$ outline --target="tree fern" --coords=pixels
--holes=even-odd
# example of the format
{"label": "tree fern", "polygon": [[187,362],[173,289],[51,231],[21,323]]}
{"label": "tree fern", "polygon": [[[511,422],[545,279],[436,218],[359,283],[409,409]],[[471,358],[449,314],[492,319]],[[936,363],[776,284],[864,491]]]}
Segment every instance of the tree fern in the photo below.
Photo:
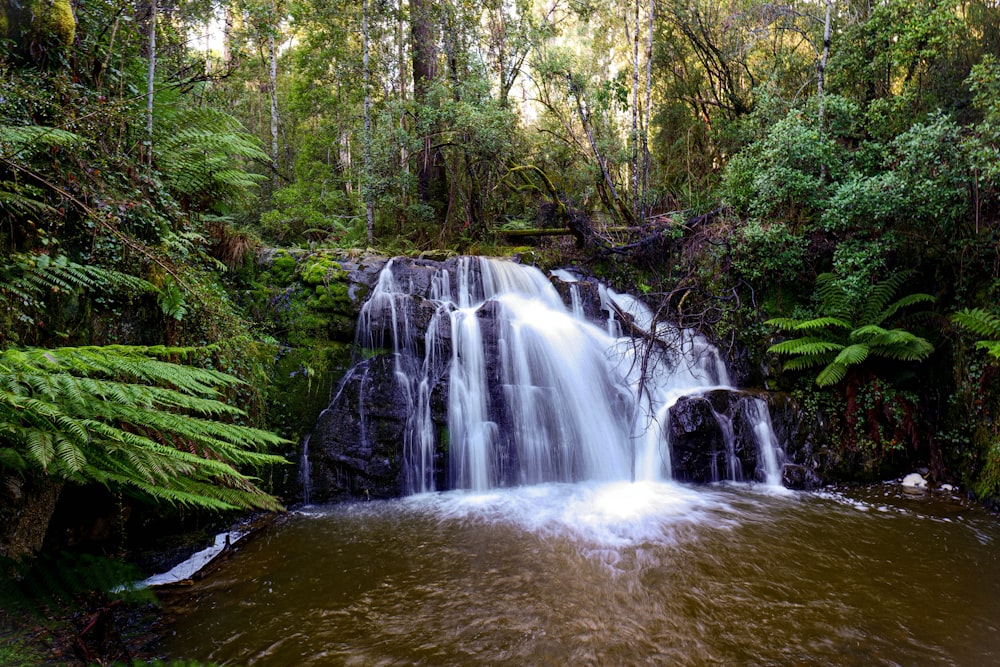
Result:
{"label": "tree fern", "polygon": [[903,361],[919,361],[927,358],[935,349],[927,340],[901,328],[887,329],[882,325],[906,307],[935,300],[931,295],[920,293],[910,294],[892,302],[893,297],[905,281],[906,274],[897,274],[873,286],[862,305],[852,305],[850,297],[833,274],[826,273],[817,278],[816,299],[822,314],[811,319],[775,318],[765,322],[777,330],[805,335],[780,342],[771,346],[768,352],[791,357],[784,365],[785,370],[803,370],[823,365],[816,377],[816,383],[823,387],[837,384],[845,378],[851,368],[865,363],[873,356]]}
{"label": "tree fern", "polygon": [[157,290],[154,286],[145,280],[120,272],[96,266],[79,264],[62,255],[51,256],[47,254],[13,253],[4,258],[0,258],[0,305],[9,316],[14,316],[27,326],[33,324],[36,313],[44,308],[44,302],[54,294],[68,294],[86,290],[135,294]]}
{"label": "tree fern", "polygon": [[157,164],[171,190],[187,201],[200,203],[203,209],[225,209],[227,201],[246,203],[250,194],[265,177],[246,169],[249,164],[256,162],[267,164],[271,161],[257,137],[248,133],[234,117],[222,111],[206,108],[189,108],[182,111],[169,111],[161,117],[154,144],[157,148]]}
{"label": "tree fern", "polygon": [[217,371],[163,361],[155,356],[189,354],[188,349],[111,346],[45,349],[10,349],[0,353],[0,466],[25,474],[38,473],[80,483],[97,482],[149,500],[217,509],[248,508],[278,509],[278,501],[258,487],[240,468],[256,469],[284,461],[266,451],[287,441],[265,431],[218,420],[243,416],[244,412],[219,400],[218,390],[241,383],[237,378]]}
{"label": "tree fern", "polygon": [[967,308],[952,315],[951,319],[954,323],[976,335],[984,338],[976,342],[976,347],[984,350],[993,358],[1000,359],[1000,318],[982,308],[971,309]]}

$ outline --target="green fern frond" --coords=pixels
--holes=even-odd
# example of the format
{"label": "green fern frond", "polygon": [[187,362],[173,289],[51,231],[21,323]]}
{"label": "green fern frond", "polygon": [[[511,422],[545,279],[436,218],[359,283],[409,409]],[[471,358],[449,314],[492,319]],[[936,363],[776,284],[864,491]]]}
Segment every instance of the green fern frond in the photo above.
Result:
{"label": "green fern frond", "polygon": [[246,166],[252,163],[269,164],[271,158],[264,150],[259,138],[247,132],[236,118],[222,111],[205,108],[172,110],[161,117],[154,140],[157,162],[169,188],[189,199],[197,199],[246,201],[250,194],[267,177],[247,170]]}
{"label": "green fern frond", "polygon": [[808,331],[830,327],[842,329],[851,329],[851,323],[839,317],[824,316],[802,321],[795,327],[795,330]]}
{"label": "green fern frond", "polygon": [[32,186],[12,181],[0,181],[0,210],[12,214],[39,216],[57,215],[56,209],[42,200],[44,196],[41,190]]}
{"label": "green fern frond", "polygon": [[857,328],[850,332],[849,339],[853,341],[862,340],[870,340],[876,337],[884,335],[887,330],[875,324],[869,324],[864,326]]}
{"label": "green fern frond", "polygon": [[846,368],[850,366],[859,364],[865,361],[869,355],[871,348],[866,344],[853,344],[846,347],[838,354],[833,363],[842,365]]}
{"label": "green fern frond", "polygon": [[[851,367],[864,363],[872,355],[904,361],[919,361],[927,358],[935,350],[928,341],[903,329],[886,329],[881,324],[906,307],[935,300],[932,296],[920,293],[905,296],[887,306],[907,278],[905,273],[894,275],[871,288],[860,310],[853,311],[851,301],[841,282],[834,274],[824,273],[817,277],[815,295],[821,315],[811,319],[775,318],[765,323],[783,330],[808,332],[812,335],[785,341],[769,347],[768,352],[795,357],[784,364],[784,370],[801,370],[827,363],[816,379],[818,385],[827,386],[840,382]],[[983,313],[976,313],[968,318],[982,327]],[[1000,332],[1000,320],[995,322]],[[963,320],[961,315],[955,321]]]}
{"label": "green fern frond", "polygon": [[783,370],[790,371],[795,371],[804,370],[828,364],[832,359],[832,354],[824,354],[826,355],[805,356],[793,358],[783,362]]}
{"label": "green fern frond", "polygon": [[908,272],[901,272],[893,275],[871,287],[866,296],[865,301],[859,316],[859,322],[879,324],[888,317],[884,313],[886,306],[898,290],[909,276]]}
{"label": "green fern frond", "polygon": [[242,410],[218,400],[218,389],[241,383],[237,378],[217,371],[166,362],[151,355],[188,355],[190,348],[111,346],[45,349],[7,349],[0,354],[0,465],[22,471],[33,468],[51,476],[78,482],[98,482],[152,499],[208,508],[277,508],[279,503],[239,470],[243,467],[254,469],[285,462],[267,451],[288,442],[272,433],[248,427],[223,423],[218,418],[243,415]]}
{"label": "green fern frond", "polygon": [[55,147],[69,148],[85,143],[85,139],[81,136],[66,130],[50,127],[32,125],[18,126],[0,124],[0,154],[8,157],[36,152],[46,148]]}
{"label": "green fern frond", "polygon": [[1000,339],[1000,318],[982,308],[977,308],[971,309],[967,308],[953,314],[950,319],[956,324],[976,335],[986,338],[995,339]]}
{"label": "green fern frond", "polygon": [[803,320],[799,318],[773,318],[765,321],[764,324],[782,331],[793,331]]}
{"label": "green fern frond", "polygon": [[976,348],[985,350],[990,356],[1000,360],[1000,341],[984,340],[976,342]]}
{"label": "green fern frond", "polygon": [[934,296],[924,293],[915,293],[903,297],[890,305],[873,323],[881,324],[894,316],[899,311],[904,308],[921,303],[932,303],[937,300]]}
{"label": "green fern frond", "polygon": [[841,344],[815,337],[803,337],[784,341],[768,348],[768,352],[778,354],[783,354],[801,356],[809,356],[818,355],[841,350],[844,346]]}
{"label": "green fern frond", "polygon": [[828,365],[817,375],[816,382],[818,386],[831,386],[836,384],[843,380],[847,373],[848,367],[841,363],[834,361]]}
{"label": "green fern frond", "polygon": [[888,330],[883,336],[875,338],[871,342],[873,353],[883,357],[905,361],[921,361],[929,357],[934,351],[934,347],[930,342],[907,331],[899,329]]}
{"label": "green fern frond", "polygon": [[76,293],[88,290],[104,294],[111,293],[134,295],[151,291],[156,289],[145,280],[117,271],[96,266],[79,264],[62,255],[13,253],[0,261],[0,275],[3,279],[3,287],[0,291],[0,303],[19,311],[29,308],[39,308],[46,297],[53,293]]}
{"label": "green fern frond", "polygon": [[821,311],[827,315],[847,320],[851,319],[851,302],[849,296],[840,284],[836,276],[831,273],[823,273],[816,277],[816,295],[819,300]]}

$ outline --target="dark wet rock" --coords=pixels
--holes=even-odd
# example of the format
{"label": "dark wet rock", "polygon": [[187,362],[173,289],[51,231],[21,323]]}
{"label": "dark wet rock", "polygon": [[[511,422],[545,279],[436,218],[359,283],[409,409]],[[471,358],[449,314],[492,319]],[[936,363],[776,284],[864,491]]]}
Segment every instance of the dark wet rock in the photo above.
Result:
{"label": "dark wet rock", "polygon": [[786,463],[782,469],[782,482],[785,487],[792,489],[806,489],[808,485],[809,472],[805,466],[801,465]]}
{"label": "dark wet rock", "polygon": [[568,309],[573,310],[573,291],[575,290],[585,318],[592,323],[603,325],[608,320],[608,312],[602,309],[601,297],[598,284],[595,280],[587,279],[571,282],[564,281],[558,278],[553,278],[552,282],[557,292]]}
{"label": "dark wet rock", "polygon": [[670,422],[671,462],[674,478],[680,481],[703,483],[719,480],[719,454],[725,450],[724,435],[715,415],[711,403],[702,396],[689,396],[680,398],[670,410]]}
{"label": "dark wet rock", "polygon": [[790,488],[811,489],[822,485],[822,480],[818,473],[821,463],[814,451],[814,442],[818,436],[817,425],[806,417],[789,396],[762,391],[720,389],[680,398],[670,411],[671,460],[674,478],[680,481],[701,483],[724,480],[766,482],[766,471],[759,452],[759,439],[766,435],[759,432],[761,400],[766,405],[772,424],[779,463],[782,467],[782,483]]}
{"label": "dark wet rock", "polygon": [[36,554],[42,547],[48,527],[62,489],[62,484],[45,479],[31,476],[6,475],[0,475],[0,558],[16,559]]}

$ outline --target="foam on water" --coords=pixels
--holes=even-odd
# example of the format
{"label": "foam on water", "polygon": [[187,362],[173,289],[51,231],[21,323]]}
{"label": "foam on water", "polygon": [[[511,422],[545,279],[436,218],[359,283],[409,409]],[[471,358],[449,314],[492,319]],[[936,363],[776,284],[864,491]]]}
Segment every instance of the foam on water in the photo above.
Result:
{"label": "foam on water", "polygon": [[670,544],[685,539],[684,527],[697,525],[725,529],[737,524],[739,514],[727,500],[725,494],[693,489],[670,482],[584,482],[573,484],[551,483],[474,493],[460,491],[412,496],[403,501],[408,509],[431,513],[440,520],[477,524],[503,524],[541,536],[567,538],[585,548],[623,548],[647,543]]}

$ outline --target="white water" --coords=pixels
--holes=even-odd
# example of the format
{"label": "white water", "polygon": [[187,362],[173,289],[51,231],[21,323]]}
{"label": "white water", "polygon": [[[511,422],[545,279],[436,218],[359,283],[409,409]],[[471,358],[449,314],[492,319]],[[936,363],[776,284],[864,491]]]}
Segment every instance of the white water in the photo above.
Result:
{"label": "white water", "polygon": [[[392,260],[387,264],[361,314],[358,341],[372,349],[393,348],[395,373],[409,416],[404,445],[407,490],[412,493],[435,491],[433,455],[441,436],[431,418],[432,373],[442,365],[443,337],[450,336],[448,423],[449,487],[476,491],[549,482],[610,481],[660,481],[670,479],[670,450],[666,435],[669,408],[682,396],[731,386],[720,352],[694,331],[681,329],[659,319],[639,300],[600,286],[605,322],[586,321],[577,285],[571,285],[572,306],[568,309],[547,277],[536,269],[501,260],[460,257],[454,273],[438,268],[426,293],[435,312],[421,342],[417,340],[409,309],[414,308],[413,285],[398,285]],[[761,432],[757,439],[772,449],[764,455],[768,484],[781,484],[774,439]],[[565,270],[556,276],[569,283],[576,279]],[[422,364],[416,352],[423,342]]]}
{"label": "white water", "polygon": [[306,506],[311,503],[311,487],[312,483],[311,466],[309,458],[309,445],[311,434],[307,434],[304,439],[300,461],[300,465],[299,476],[302,488],[303,502]]}

